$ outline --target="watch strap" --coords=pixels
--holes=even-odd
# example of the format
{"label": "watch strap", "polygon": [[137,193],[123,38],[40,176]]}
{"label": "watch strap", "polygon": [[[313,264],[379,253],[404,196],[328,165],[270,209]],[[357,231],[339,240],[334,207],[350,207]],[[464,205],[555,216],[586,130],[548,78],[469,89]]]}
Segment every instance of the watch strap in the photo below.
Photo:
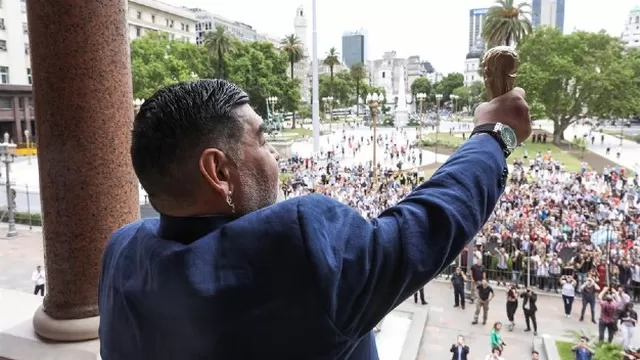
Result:
{"label": "watch strap", "polygon": [[496,131],[497,123],[492,123],[490,124],[484,124],[476,126],[473,130],[470,136],[471,137],[477,134],[483,133],[491,136],[497,141],[501,148],[506,159],[511,153],[511,152],[498,131]]}

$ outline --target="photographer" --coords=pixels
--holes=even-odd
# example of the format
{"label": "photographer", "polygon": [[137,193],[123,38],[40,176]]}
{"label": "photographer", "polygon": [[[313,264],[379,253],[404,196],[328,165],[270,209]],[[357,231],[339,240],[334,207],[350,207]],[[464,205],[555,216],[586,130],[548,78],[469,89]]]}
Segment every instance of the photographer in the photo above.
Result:
{"label": "photographer", "polygon": [[513,331],[515,326],[514,317],[517,310],[518,304],[518,291],[516,285],[511,285],[507,292],[507,296],[506,307],[507,317],[509,321],[509,325],[508,327],[509,331]]}
{"label": "photographer", "polygon": [[561,292],[564,305],[565,316],[568,318],[571,317],[572,307],[575,297],[576,283],[575,279],[571,276],[563,276],[559,279],[562,286]]}
{"label": "photographer", "polygon": [[452,351],[452,360],[466,360],[470,350],[469,347],[464,344],[464,340],[463,336],[459,335],[455,344],[453,344],[450,350],[451,353]]}
{"label": "photographer", "polygon": [[599,296],[600,306],[601,309],[600,314],[600,318],[598,323],[599,337],[600,342],[604,341],[604,337],[605,329],[608,333],[608,342],[611,343],[615,334],[618,317],[617,316],[618,302],[617,293],[605,286]]}
{"label": "photographer", "polygon": [[537,321],[536,317],[537,307],[536,303],[537,301],[537,294],[527,287],[526,291],[521,294],[520,297],[523,298],[523,310],[525,318],[525,322],[527,327],[524,331],[527,332],[531,331],[531,325],[533,325],[534,336],[535,334],[537,337]]}
{"label": "photographer", "polygon": [[497,348],[493,348],[491,352],[485,359],[486,360],[504,360],[504,358],[500,356],[502,352],[501,349],[496,347]]}
{"label": "photographer", "polygon": [[595,309],[596,295],[600,290],[600,288],[591,275],[588,276],[586,280],[579,289],[582,295],[582,308],[581,312],[580,321],[584,320],[585,311],[588,305],[590,307],[592,323],[596,324],[595,317]]}
{"label": "photographer", "polygon": [[582,336],[579,342],[573,346],[571,350],[575,352],[576,360],[591,360],[596,352],[589,347],[589,340],[586,336]]}

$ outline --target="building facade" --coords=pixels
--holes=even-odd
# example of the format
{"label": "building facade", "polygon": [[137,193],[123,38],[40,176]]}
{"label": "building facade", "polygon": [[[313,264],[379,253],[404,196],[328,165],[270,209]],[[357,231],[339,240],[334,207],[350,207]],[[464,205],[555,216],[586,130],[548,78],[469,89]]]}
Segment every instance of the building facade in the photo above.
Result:
{"label": "building facade", "polygon": [[31,85],[30,52],[26,11],[26,4],[24,0],[20,1],[15,0],[11,1],[0,1],[0,84]]}
{"label": "building facade", "polygon": [[[387,95],[387,103],[396,102],[400,92],[399,87],[401,83],[400,78],[401,74],[404,74],[405,94],[411,94],[411,86],[415,80],[421,77],[425,77],[432,83],[442,80],[442,74],[432,71],[430,73],[425,65],[430,63],[422,61],[419,56],[411,56],[407,58],[398,58],[395,51],[389,52],[385,52],[382,59],[374,60],[369,63],[369,72],[371,85],[384,88]],[[404,67],[404,72],[400,69]]]}
{"label": "building facade", "polygon": [[193,8],[189,11],[195,15],[197,23],[195,26],[196,42],[198,44],[203,44],[206,33],[214,31],[217,25],[221,25],[225,27],[230,34],[242,41],[268,41],[277,46],[279,45],[279,39],[276,39],[265,34],[258,33],[253,27],[247,24],[232,20],[199,8]]}
{"label": "building facade", "polygon": [[37,142],[37,137],[32,97],[32,87],[29,85],[18,85],[0,84],[0,134],[9,133],[12,140],[17,143],[23,143],[27,141],[26,136],[28,133],[30,142]]}
{"label": "building facade", "polygon": [[532,10],[531,8],[532,16],[532,27],[537,28],[543,26],[555,27],[562,31],[564,30],[565,8],[565,0],[532,0]]}
{"label": "building facade", "polygon": [[300,81],[300,93],[302,102],[305,103],[311,104],[311,62],[308,32],[308,22],[306,16],[307,15],[303,7],[301,6],[296,9],[293,23],[294,27],[294,33],[301,43],[304,49],[304,59],[294,65],[294,77]]}
{"label": "building facade", "polygon": [[187,9],[173,6],[154,0],[128,0],[128,17],[129,39],[132,40],[143,36],[147,33],[153,31],[166,32],[171,40],[181,40],[196,43],[196,29],[197,19],[195,14]]}
{"label": "building facade", "polygon": [[347,67],[351,67],[357,63],[363,64],[364,65],[366,61],[366,37],[363,31],[358,31],[354,32],[345,33],[342,37],[342,58],[343,62]]}
{"label": "building facade", "polygon": [[484,42],[482,39],[482,30],[489,8],[479,8],[477,9],[471,9],[469,15],[469,25],[468,48],[470,52],[476,46],[479,41]]}
{"label": "building facade", "polygon": [[640,7],[636,7],[630,12],[626,22],[624,31],[620,39],[626,43],[626,47],[631,48],[640,48]]}

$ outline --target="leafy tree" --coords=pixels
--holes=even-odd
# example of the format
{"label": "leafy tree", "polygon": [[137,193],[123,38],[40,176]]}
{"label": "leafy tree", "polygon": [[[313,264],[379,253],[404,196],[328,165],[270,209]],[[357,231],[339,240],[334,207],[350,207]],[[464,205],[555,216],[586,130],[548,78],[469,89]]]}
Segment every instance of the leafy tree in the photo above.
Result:
{"label": "leafy tree", "polygon": [[204,46],[208,49],[211,59],[217,61],[216,70],[216,77],[226,79],[225,66],[225,55],[233,53],[236,46],[237,41],[228,33],[227,29],[224,25],[216,24],[214,32],[206,32],[204,39]]}
{"label": "leafy tree", "polygon": [[360,98],[360,91],[364,80],[366,76],[366,71],[362,63],[356,63],[351,67],[350,71],[352,79],[355,85],[355,89],[357,114],[359,117],[360,109],[360,104],[358,103]]}
{"label": "leafy tree", "polygon": [[165,86],[179,82],[209,77],[212,73],[206,49],[185,41],[170,41],[167,33],[153,32],[132,41],[130,49],[131,57],[134,98],[148,98],[159,89]]}
{"label": "leafy tree", "polygon": [[[323,61],[323,64],[329,67],[330,71],[331,84],[332,83],[333,85],[334,75],[334,67],[340,64],[340,61],[339,54],[335,48],[336,47],[332,47],[327,54],[327,55]],[[330,92],[333,93],[333,91]]]}
{"label": "leafy tree", "polygon": [[622,41],[603,33],[575,32],[565,36],[558,29],[544,28],[534,32],[520,44],[519,50],[521,61],[521,65],[518,77],[518,85],[526,89],[533,116],[551,119],[554,124],[554,143],[562,142],[565,129],[580,118],[586,116],[605,117],[626,117],[638,112],[640,93],[636,72],[640,67],[637,56],[624,53]]}
{"label": "leafy tree", "polygon": [[277,49],[269,42],[256,41],[245,43],[238,43],[234,55],[225,58],[228,70],[228,78],[246,91],[250,97],[250,104],[260,115],[267,116],[266,98],[270,96],[276,96],[279,100],[276,107],[289,112],[295,111],[299,108],[300,94],[300,84],[298,79],[291,79],[288,74],[289,66],[289,59],[286,53]]}
{"label": "leafy tree", "polygon": [[459,97],[456,101],[456,106],[458,109],[462,109],[462,107],[468,107],[470,111],[474,109],[476,105],[484,101],[485,101],[486,97],[484,83],[480,81],[476,81],[471,84],[472,85],[459,87],[453,90],[453,94]]}
{"label": "leafy tree", "polygon": [[[330,75],[322,74],[319,78],[319,91],[320,99],[331,96],[339,103],[344,105],[353,104],[353,99],[355,95],[355,85],[351,77],[350,71],[346,70],[334,74],[333,81]],[[320,104],[324,108],[324,103],[321,100]]]}
{"label": "leafy tree", "polygon": [[434,85],[434,94],[442,94],[443,96],[442,101],[444,102],[449,101],[449,97],[453,92],[453,90],[464,85],[464,78],[463,74],[459,73],[450,73]]}
{"label": "leafy tree", "polygon": [[531,13],[529,10],[530,6],[526,1],[515,5],[513,0],[498,0],[495,5],[490,8],[483,25],[482,36],[490,47],[501,45],[505,45],[509,46],[515,42],[518,43],[533,30],[528,17]]}
{"label": "leafy tree", "polygon": [[[425,77],[420,77],[413,81],[410,87],[411,94],[415,100],[416,107],[420,105],[417,100],[417,94],[422,93],[426,94],[426,99],[431,99],[433,94],[433,87],[430,81]],[[425,100],[424,107],[428,109],[431,101]]]}
{"label": "leafy tree", "polygon": [[290,67],[290,76],[293,80],[294,76],[294,65],[298,62],[304,59],[304,48],[302,43],[300,39],[294,34],[290,34],[285,37],[281,42],[281,50],[285,52],[288,56]]}

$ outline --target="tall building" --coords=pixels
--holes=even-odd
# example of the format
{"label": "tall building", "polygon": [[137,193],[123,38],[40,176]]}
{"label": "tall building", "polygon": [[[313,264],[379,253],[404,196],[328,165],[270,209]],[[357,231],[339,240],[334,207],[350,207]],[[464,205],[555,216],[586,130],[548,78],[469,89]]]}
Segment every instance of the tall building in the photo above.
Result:
{"label": "tall building", "polygon": [[194,14],[187,9],[179,7],[172,6],[159,1],[151,0],[128,0],[128,17],[129,37],[131,41],[142,36],[151,31],[159,31],[168,33],[171,40],[182,40],[192,42],[196,42],[196,33],[195,29],[197,20]]}
{"label": "tall building", "polygon": [[344,64],[349,68],[355,64],[360,63],[364,65],[366,61],[366,36],[364,31],[346,32],[342,37],[342,59]]}
{"label": "tall building", "polygon": [[621,36],[621,40],[625,42],[628,48],[640,48],[640,7],[635,7],[637,8],[632,9],[629,15],[625,25],[625,29]]}
{"label": "tall building", "polygon": [[555,27],[563,31],[564,29],[565,7],[565,0],[532,0],[532,24],[534,28],[545,26]]}
{"label": "tall building", "polygon": [[305,58],[294,65],[294,76],[300,80],[300,90],[301,100],[305,103],[311,103],[311,71],[310,52],[308,34],[308,22],[306,16],[307,15],[303,7],[299,6],[296,10],[296,14],[293,21],[294,29],[294,33],[301,42],[304,48],[304,54]]}
{"label": "tall building", "polygon": [[478,41],[482,41],[482,30],[486,16],[488,12],[489,8],[480,8],[476,9],[471,9],[469,16],[469,29],[468,48],[470,52],[476,45]]}

